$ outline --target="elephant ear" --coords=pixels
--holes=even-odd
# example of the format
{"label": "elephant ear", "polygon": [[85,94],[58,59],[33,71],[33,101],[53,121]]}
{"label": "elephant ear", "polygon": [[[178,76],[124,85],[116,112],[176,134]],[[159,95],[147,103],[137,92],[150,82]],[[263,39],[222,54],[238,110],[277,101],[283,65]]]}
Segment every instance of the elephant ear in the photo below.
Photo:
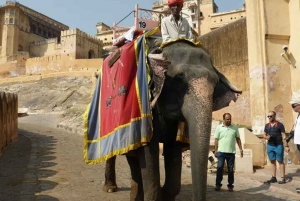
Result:
{"label": "elephant ear", "polygon": [[231,101],[237,102],[236,101],[237,99],[240,94],[242,94],[242,91],[238,90],[235,86],[231,84],[227,78],[215,68],[214,68],[219,78],[219,81],[216,86],[214,90],[213,99],[213,111],[219,110],[223,108],[228,106]]}
{"label": "elephant ear", "polygon": [[167,71],[168,65],[171,63],[165,59],[162,54],[160,49],[156,48],[158,49],[154,49],[149,55],[148,53],[148,59],[152,69],[153,74],[152,79],[154,82],[153,99],[150,104],[151,108],[153,108],[157,101],[161,93],[162,89],[164,85],[165,79],[165,72]]}

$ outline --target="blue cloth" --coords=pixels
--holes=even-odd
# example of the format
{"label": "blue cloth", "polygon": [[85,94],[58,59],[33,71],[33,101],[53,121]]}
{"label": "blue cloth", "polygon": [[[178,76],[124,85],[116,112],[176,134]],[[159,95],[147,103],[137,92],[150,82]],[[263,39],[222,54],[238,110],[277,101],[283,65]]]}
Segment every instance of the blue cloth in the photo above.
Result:
{"label": "blue cloth", "polygon": [[270,161],[278,160],[276,161],[280,162],[283,162],[284,156],[284,146],[282,144],[276,145],[272,145],[268,144],[267,147],[267,153]]}
{"label": "blue cloth", "polygon": [[217,169],[216,186],[220,186],[221,188],[222,184],[221,183],[223,179],[223,170],[225,161],[226,159],[228,170],[228,183],[227,187],[233,188],[234,186],[234,170],[235,154],[231,153],[227,153],[219,152],[217,154],[218,164]]}

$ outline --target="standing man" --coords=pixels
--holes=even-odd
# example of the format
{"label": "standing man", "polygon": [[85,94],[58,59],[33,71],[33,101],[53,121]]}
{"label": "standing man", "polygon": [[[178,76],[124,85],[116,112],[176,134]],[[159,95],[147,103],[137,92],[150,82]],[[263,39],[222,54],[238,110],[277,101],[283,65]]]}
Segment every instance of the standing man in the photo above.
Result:
{"label": "standing man", "polygon": [[[295,143],[299,152],[300,155],[300,99],[294,99],[289,102],[291,105],[294,111],[294,112],[298,113],[298,114],[294,127],[294,145]],[[299,160],[300,162],[300,157]]]}
{"label": "standing man", "polygon": [[[292,108],[294,111],[294,112],[298,113],[298,115],[296,121],[294,125],[294,143],[297,147],[299,154],[300,156],[300,98],[298,99],[294,99],[289,102],[291,104]],[[296,188],[296,190],[299,194],[300,192],[300,188]],[[300,158],[299,156],[299,160],[300,162]]]}
{"label": "standing man", "polygon": [[263,137],[268,140],[267,147],[267,153],[272,166],[271,171],[272,176],[270,180],[266,181],[269,183],[275,183],[277,182],[276,173],[276,160],[279,164],[281,175],[281,180],[278,181],[279,184],[283,184],[286,183],[285,174],[284,153],[284,148],[286,152],[290,151],[287,143],[284,139],[286,138],[284,125],[276,120],[276,112],[272,111],[268,114],[269,123],[265,125]]}
{"label": "standing man", "polygon": [[237,126],[231,124],[231,114],[226,112],[223,116],[223,123],[219,125],[216,129],[215,134],[215,156],[217,157],[218,161],[217,169],[216,186],[214,190],[219,191],[222,185],[221,183],[223,179],[223,172],[224,164],[225,160],[226,160],[228,168],[228,191],[233,191],[234,185],[234,166],[236,149],[235,147],[235,143],[236,141],[238,145],[240,150],[241,158],[243,157],[243,152],[240,137]]}
{"label": "standing man", "polygon": [[162,38],[163,42],[165,42],[182,37],[188,39],[192,39],[193,35],[192,34],[191,28],[187,20],[181,16],[181,12],[183,5],[183,0],[168,0],[168,5],[171,11],[171,15],[168,16],[162,19],[161,26]]}

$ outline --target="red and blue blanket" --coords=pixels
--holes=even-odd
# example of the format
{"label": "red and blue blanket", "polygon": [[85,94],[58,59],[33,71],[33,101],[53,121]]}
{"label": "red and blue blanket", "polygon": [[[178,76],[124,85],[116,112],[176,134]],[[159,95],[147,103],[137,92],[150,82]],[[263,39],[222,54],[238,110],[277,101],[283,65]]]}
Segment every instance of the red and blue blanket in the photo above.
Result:
{"label": "red and blue blanket", "polygon": [[117,49],[112,55],[119,54],[112,65],[113,56],[108,56],[104,61],[91,102],[88,106],[84,116],[84,159],[87,164],[96,164],[104,161],[114,156],[126,153],[139,147],[147,144],[150,140],[152,136],[152,118],[150,106],[150,93],[148,85],[150,80],[150,70],[147,61],[147,49],[145,37],[152,33],[142,34],[135,38],[134,41],[128,43]]}

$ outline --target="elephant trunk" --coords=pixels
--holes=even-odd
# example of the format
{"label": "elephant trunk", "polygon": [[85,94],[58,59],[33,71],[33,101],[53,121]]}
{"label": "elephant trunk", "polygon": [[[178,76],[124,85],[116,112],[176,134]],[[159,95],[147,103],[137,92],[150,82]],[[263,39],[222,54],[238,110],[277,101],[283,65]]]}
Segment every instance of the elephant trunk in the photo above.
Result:
{"label": "elephant trunk", "polygon": [[184,103],[182,109],[183,114],[188,122],[188,126],[190,142],[191,156],[192,184],[193,182],[193,196],[195,201],[206,201],[207,179],[207,168],[209,148],[210,135],[211,131],[212,110],[214,83],[210,82],[207,77],[202,77],[202,78],[194,80],[190,82],[191,86],[189,90],[190,93],[186,94],[184,98]]}

